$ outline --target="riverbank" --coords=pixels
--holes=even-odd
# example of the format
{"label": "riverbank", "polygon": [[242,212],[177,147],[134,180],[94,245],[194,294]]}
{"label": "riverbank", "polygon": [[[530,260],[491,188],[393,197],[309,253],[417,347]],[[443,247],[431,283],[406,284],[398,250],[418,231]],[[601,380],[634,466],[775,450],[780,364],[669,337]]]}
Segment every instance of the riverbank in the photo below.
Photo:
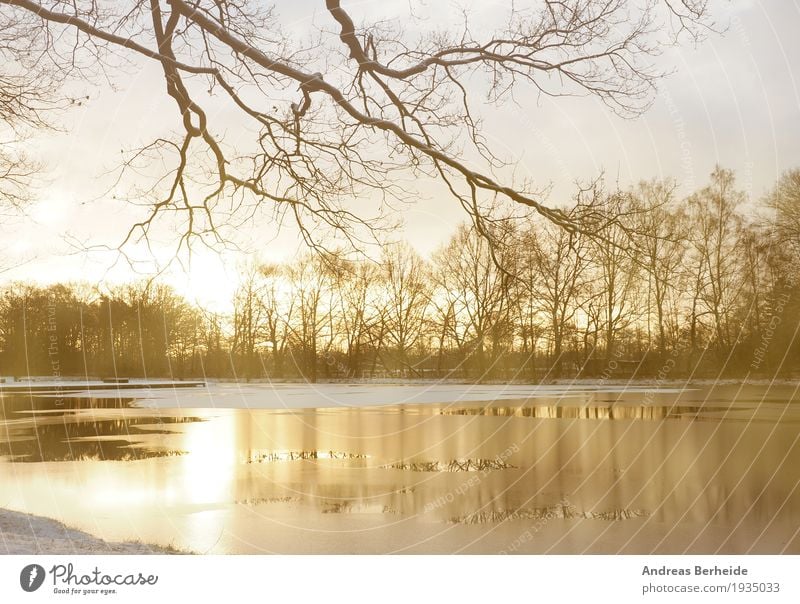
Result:
{"label": "riverbank", "polygon": [[82,531],[70,528],[61,522],[39,516],[4,509],[0,509],[0,553],[16,555],[46,554],[51,555],[78,554],[175,554],[186,553],[173,548],[169,548],[137,542],[107,542]]}

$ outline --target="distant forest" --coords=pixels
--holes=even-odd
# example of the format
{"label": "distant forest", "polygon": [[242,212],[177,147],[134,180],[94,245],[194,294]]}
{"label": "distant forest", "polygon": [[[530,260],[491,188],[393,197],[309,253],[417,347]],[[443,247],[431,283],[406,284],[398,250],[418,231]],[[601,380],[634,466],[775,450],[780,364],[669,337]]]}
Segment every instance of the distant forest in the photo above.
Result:
{"label": "distant forest", "polygon": [[[137,283],[103,290],[90,285],[62,284],[40,287],[18,282],[5,287],[0,298],[0,376],[109,376],[197,378],[207,377],[293,379],[311,380],[402,377],[538,381],[570,377],[671,379],[678,378],[797,376],[799,372],[800,278],[800,169],[785,173],[765,198],[754,201],[738,188],[732,171],[716,168],[705,187],[686,198],[678,198],[674,181],[649,181],[630,190],[606,192],[597,185],[579,193],[594,209],[594,230],[568,231],[547,220],[531,218],[464,225],[428,260],[403,243],[386,246],[379,261],[310,253],[284,265],[254,266],[244,274],[229,315],[212,314],[185,301],[166,285]],[[487,239],[485,228],[496,229]],[[490,247],[488,240],[504,242]]]}

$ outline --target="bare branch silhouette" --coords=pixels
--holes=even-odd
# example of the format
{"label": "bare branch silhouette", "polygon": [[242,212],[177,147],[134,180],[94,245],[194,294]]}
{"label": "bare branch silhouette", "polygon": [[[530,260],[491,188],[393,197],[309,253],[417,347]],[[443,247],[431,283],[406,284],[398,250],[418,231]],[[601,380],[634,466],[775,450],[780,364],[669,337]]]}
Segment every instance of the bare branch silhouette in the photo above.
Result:
{"label": "bare branch silhouette", "polygon": [[[499,198],[526,207],[572,233],[596,228],[593,212],[568,212],[547,205],[534,185],[510,183],[503,169],[509,166],[488,147],[472,105],[482,96],[491,105],[510,99],[521,81],[548,96],[585,95],[596,97],[622,116],[636,116],[648,107],[661,72],[649,60],[683,32],[699,37],[710,24],[706,0],[544,0],[509,9],[503,28],[477,34],[467,15],[460,30],[440,31],[412,41],[394,21],[357,25],[352,12],[338,0],[325,0],[326,20],[315,40],[304,44],[292,39],[275,12],[253,2],[161,0],[135,0],[124,4],[74,0],[0,0],[0,18],[12,24],[19,44],[9,49],[21,55],[23,44],[36,48],[53,73],[80,79],[103,77],[113,80],[122,62],[157,61],[179,114],[180,134],[133,156],[170,166],[169,177],[138,193],[150,200],[148,214],[130,228],[121,247],[146,241],[156,223],[171,219],[179,229],[178,249],[190,248],[196,240],[215,246],[226,243],[225,229],[252,218],[265,205],[272,206],[275,221],[291,218],[308,244],[324,251],[324,233],[337,232],[357,248],[383,224],[381,215],[367,216],[350,208],[354,198],[374,198],[385,208],[403,197],[400,174],[441,178],[484,237],[491,237],[492,209]],[[208,109],[221,99],[237,112],[249,139],[231,144]]]}

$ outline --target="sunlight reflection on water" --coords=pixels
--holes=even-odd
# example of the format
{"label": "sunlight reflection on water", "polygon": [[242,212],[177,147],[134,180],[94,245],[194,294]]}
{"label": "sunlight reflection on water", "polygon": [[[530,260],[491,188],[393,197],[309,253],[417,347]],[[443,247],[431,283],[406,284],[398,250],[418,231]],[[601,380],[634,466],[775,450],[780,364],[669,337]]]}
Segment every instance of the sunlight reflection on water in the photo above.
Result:
{"label": "sunlight reflection on water", "polygon": [[171,543],[194,551],[255,552],[501,551],[534,526],[537,533],[519,551],[681,552],[688,546],[699,552],[744,550],[753,545],[757,551],[800,551],[797,536],[790,544],[800,513],[797,410],[789,388],[719,388],[688,393],[661,392],[643,404],[642,393],[591,393],[569,398],[351,408],[282,410],[220,409],[157,409],[137,407],[134,399],[71,398],[58,408],[46,397],[3,397],[0,431],[0,506],[50,516],[108,539]]}

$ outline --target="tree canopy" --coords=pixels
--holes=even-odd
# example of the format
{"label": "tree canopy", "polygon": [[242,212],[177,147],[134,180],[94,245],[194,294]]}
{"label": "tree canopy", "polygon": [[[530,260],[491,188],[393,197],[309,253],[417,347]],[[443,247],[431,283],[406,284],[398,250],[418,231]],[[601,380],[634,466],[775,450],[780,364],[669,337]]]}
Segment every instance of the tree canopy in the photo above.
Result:
{"label": "tree canopy", "polygon": [[[540,186],[513,178],[513,159],[502,159],[491,146],[473,107],[509,101],[520,81],[532,86],[542,95],[590,95],[624,116],[635,116],[648,107],[661,73],[651,62],[666,46],[702,35],[711,24],[706,0],[540,0],[510,3],[495,28],[474,23],[466,11],[442,29],[411,34],[397,18],[358,17],[359,7],[335,0],[320,0],[320,24],[306,36],[294,36],[276,9],[255,1],[205,0],[0,0],[0,54],[3,58],[0,116],[7,121],[38,122],[44,96],[61,106],[74,102],[75,83],[101,79],[112,84],[126,77],[125,64],[141,60],[156,62],[163,73],[164,87],[153,94],[166,94],[174,101],[176,133],[161,136],[131,153],[124,163],[141,180],[146,167],[161,166],[148,184],[137,183],[136,201],[147,200],[150,209],[128,232],[124,243],[145,241],[157,222],[170,219],[179,225],[179,247],[224,241],[223,226],[250,219],[257,209],[269,203],[277,220],[294,219],[309,246],[321,246],[325,233],[336,232],[357,244],[361,236],[380,226],[380,222],[351,208],[353,197],[376,196],[387,204],[404,194],[397,173],[408,172],[442,181],[484,237],[490,237],[498,199],[520,205],[571,231],[596,229],[598,216],[591,205],[570,213],[545,203]],[[224,103],[237,117],[247,135],[231,140],[215,122],[215,103]],[[6,166],[22,165],[14,158],[0,157]]]}

